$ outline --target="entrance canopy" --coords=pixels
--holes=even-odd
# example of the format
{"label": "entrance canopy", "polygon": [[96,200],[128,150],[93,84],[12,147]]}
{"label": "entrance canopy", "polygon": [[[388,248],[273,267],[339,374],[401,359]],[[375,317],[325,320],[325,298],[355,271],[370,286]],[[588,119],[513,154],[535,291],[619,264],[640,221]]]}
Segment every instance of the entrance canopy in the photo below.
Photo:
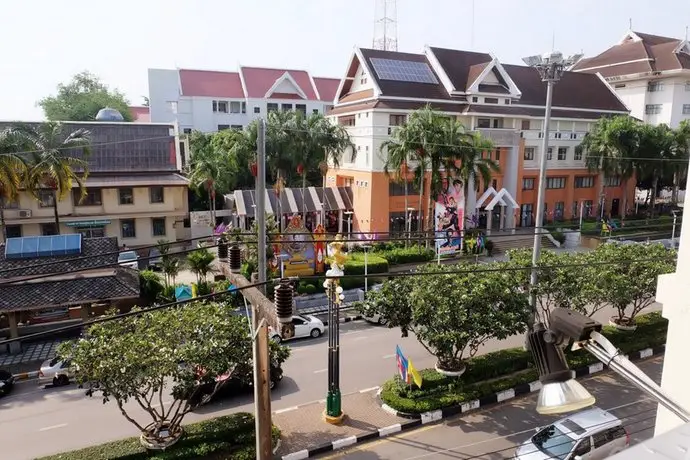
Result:
{"label": "entrance canopy", "polygon": [[[278,213],[287,214],[306,212],[321,212],[323,204],[324,211],[349,211],[353,209],[352,191],[350,187],[306,187],[303,194],[301,188],[286,188],[281,192],[280,207],[278,197],[273,189],[266,189],[266,213],[273,215]],[[235,190],[232,195],[234,206],[238,216],[255,217],[255,190]]]}

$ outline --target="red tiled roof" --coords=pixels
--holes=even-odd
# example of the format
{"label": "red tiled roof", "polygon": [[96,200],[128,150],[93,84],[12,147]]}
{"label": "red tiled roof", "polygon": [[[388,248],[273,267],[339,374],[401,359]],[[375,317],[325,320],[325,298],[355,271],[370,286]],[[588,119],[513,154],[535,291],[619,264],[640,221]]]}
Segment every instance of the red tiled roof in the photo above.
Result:
{"label": "red tiled roof", "polygon": [[340,79],[319,77],[314,77],[313,79],[319,95],[321,101],[333,101],[336,97],[336,93],[340,83]]}
{"label": "red tiled roof", "polygon": [[150,123],[150,112],[149,107],[141,106],[130,106],[129,108],[135,122],[146,123]]}
{"label": "red tiled roof", "polygon": [[683,42],[678,39],[636,32],[632,32],[641,40],[628,39],[607,49],[598,55],[581,61],[572,70],[593,73],[599,72],[606,77],[627,75],[657,71],[690,69],[690,56],[684,53],[674,53],[675,49]]}
{"label": "red tiled roof", "polygon": [[307,97],[308,100],[317,100],[309,75],[306,71],[249,67],[242,67],[240,68],[247,91],[247,97],[254,98],[264,98],[269,90],[275,83],[279,79],[287,72],[292,78]]}
{"label": "red tiled roof", "polygon": [[245,96],[238,72],[226,72],[199,70],[180,69],[179,72],[181,85],[182,95],[187,96],[221,97],[234,98],[244,98]]}

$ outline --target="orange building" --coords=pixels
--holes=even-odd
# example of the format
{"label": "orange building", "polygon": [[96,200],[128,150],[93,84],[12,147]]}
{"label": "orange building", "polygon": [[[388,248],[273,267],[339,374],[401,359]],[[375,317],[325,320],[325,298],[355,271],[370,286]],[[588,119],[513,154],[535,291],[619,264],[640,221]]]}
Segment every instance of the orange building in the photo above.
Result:
{"label": "orange building", "polygon": [[[418,184],[409,183],[406,209],[403,185],[392,180],[384,171],[386,152],[380,148],[396,126],[404,124],[409,113],[428,104],[444,114],[455,117],[466,126],[492,139],[496,149],[486,153],[499,162],[502,171],[493,177],[491,184],[470,184],[470,193],[464,213],[466,218],[487,219],[485,207],[492,199],[477,204],[477,198],[490,186],[497,190],[505,189],[519,207],[507,201],[503,228],[533,225],[543,133],[546,87],[535,69],[523,66],[501,64],[496,57],[489,54],[427,47],[422,54],[414,54],[357,48],[350,59],[347,72],[340,82],[334,107],[328,114],[334,121],[346,127],[352,138],[356,151],[345,152],[339,169],[331,168],[327,174],[327,186],[348,186],[352,188],[354,211],[353,230],[374,232],[405,231],[407,211],[413,231],[417,227],[419,202]],[[623,193],[619,178],[602,176],[588,171],[582,155],[575,148],[599,118],[628,114],[628,109],[598,74],[566,72],[554,89],[547,169],[546,220],[577,218],[582,208],[585,215],[594,216],[602,213],[616,215],[621,212]],[[423,214],[427,213],[428,181],[424,181]],[[629,181],[628,203],[632,203],[634,181]],[[498,205],[491,220],[497,221]]]}

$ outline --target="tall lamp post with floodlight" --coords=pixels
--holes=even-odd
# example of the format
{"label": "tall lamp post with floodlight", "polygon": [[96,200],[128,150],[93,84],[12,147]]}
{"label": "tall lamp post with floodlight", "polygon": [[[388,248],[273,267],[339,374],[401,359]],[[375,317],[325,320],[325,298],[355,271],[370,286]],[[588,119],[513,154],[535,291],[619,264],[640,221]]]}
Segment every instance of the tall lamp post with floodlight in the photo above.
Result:
{"label": "tall lamp post with floodlight", "polygon": [[601,333],[602,325],[593,319],[573,310],[557,308],[551,312],[548,329],[541,323],[536,324],[533,331],[527,334],[527,347],[531,352],[539,374],[542,387],[539,394],[536,409],[538,413],[548,415],[574,411],[593,405],[596,399],[575,379],[575,373],[569,369],[563,350],[572,342],[572,349],[584,348],[612,370],[646,393],[686,423],[690,422],[690,412],[666,394],[661,387],[631,362]]}
{"label": "tall lamp post with floodlight", "polygon": [[530,298],[530,303],[532,311],[532,319],[529,326],[533,326],[536,319],[537,303],[535,287],[537,282],[537,267],[540,257],[545,197],[546,180],[547,153],[549,146],[549,128],[554,86],[561,78],[565,70],[578,62],[584,56],[579,54],[566,58],[559,52],[553,51],[545,54],[527,57],[523,59],[526,65],[534,68],[538,71],[542,81],[547,83],[547,88],[543,134],[543,142],[540,163],[539,180],[536,212],[531,275],[530,280],[531,293]]}

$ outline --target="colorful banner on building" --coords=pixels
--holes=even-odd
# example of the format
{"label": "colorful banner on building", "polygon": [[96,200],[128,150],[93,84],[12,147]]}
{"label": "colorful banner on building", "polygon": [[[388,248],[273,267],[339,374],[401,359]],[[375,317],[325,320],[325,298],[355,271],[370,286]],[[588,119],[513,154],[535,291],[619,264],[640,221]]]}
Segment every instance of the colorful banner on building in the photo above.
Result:
{"label": "colorful banner on building", "polygon": [[436,249],[441,255],[446,254],[450,254],[460,250],[462,242],[462,233],[464,226],[464,205],[465,201],[464,197],[463,184],[459,179],[454,179],[450,181],[444,179],[443,192],[438,195],[435,204],[435,223]]}

